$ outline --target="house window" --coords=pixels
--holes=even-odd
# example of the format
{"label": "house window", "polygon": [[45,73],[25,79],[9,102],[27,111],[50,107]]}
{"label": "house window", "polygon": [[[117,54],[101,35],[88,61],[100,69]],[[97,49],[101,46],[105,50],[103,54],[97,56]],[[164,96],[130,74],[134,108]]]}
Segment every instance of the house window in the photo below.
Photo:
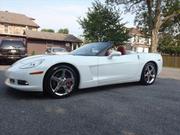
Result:
{"label": "house window", "polygon": [[4,30],[5,33],[8,33],[8,25],[4,25],[5,29]]}
{"label": "house window", "polygon": [[137,35],[137,41],[139,44],[140,39],[139,35],[138,37]]}
{"label": "house window", "polygon": [[20,28],[22,27],[15,27],[15,29],[13,33],[16,34],[23,34],[23,29]]}
{"label": "house window", "polygon": [[136,36],[132,37],[134,38],[134,41],[132,42],[136,42]]}
{"label": "house window", "polygon": [[29,28],[27,29],[32,31],[34,29],[31,27],[27,27]]}

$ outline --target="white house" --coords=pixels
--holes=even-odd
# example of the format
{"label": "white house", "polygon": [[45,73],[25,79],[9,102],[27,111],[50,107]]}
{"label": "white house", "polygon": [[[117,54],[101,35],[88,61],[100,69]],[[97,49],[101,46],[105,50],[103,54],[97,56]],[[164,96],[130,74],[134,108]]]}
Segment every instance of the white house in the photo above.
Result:
{"label": "white house", "polygon": [[129,36],[131,37],[128,41],[127,43],[130,49],[136,52],[149,52],[150,42],[151,44],[151,39],[149,38],[145,38],[144,34],[137,28],[129,28]]}

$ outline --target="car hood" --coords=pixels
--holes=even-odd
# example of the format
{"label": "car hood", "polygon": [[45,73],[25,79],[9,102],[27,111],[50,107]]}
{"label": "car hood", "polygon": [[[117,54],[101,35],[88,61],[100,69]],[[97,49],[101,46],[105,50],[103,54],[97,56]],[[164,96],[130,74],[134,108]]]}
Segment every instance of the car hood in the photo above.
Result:
{"label": "car hood", "polygon": [[16,62],[15,64],[19,63],[23,63],[29,61],[43,58],[47,57],[47,55],[33,55],[35,56],[30,56],[22,59]]}
{"label": "car hood", "polygon": [[59,59],[57,60],[61,60],[62,59],[60,58],[65,59],[68,57],[72,57],[72,55],[55,55],[46,54],[42,55],[36,55],[27,57],[20,60],[13,64],[13,66],[19,64],[17,65],[22,64],[29,63],[30,62],[41,59],[47,60],[49,62],[54,62],[52,61]]}

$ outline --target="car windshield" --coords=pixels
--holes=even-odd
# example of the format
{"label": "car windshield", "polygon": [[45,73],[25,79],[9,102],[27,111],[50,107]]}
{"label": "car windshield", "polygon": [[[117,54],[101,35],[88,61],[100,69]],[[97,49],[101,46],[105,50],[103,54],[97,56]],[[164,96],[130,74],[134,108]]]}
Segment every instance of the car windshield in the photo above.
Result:
{"label": "car windshield", "polygon": [[86,44],[79,48],[71,52],[72,55],[76,55],[87,56],[96,56],[107,48],[111,46],[111,43],[109,42],[97,42],[99,43],[94,43]]}
{"label": "car windshield", "polygon": [[22,41],[16,41],[4,40],[3,42],[2,40],[1,47],[5,49],[14,48],[19,49],[24,48],[24,45]]}
{"label": "car windshield", "polygon": [[65,52],[67,51],[63,48],[55,48],[54,47],[53,52]]}

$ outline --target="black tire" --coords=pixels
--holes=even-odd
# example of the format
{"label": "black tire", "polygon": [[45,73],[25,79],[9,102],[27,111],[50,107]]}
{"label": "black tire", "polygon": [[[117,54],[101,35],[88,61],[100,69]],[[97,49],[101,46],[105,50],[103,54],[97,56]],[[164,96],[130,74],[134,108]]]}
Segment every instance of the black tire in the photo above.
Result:
{"label": "black tire", "polygon": [[157,70],[156,66],[153,62],[149,62],[146,64],[145,65],[142,72],[141,77],[141,81],[140,79],[141,84],[146,85],[150,85],[154,83],[156,79],[157,74]]}
{"label": "black tire", "polygon": [[[78,87],[78,78],[77,74],[74,69],[69,66],[65,65],[57,65],[49,69],[44,78],[43,85],[43,91],[45,95],[49,95],[55,98],[60,98],[70,96]],[[69,89],[68,78],[70,82],[71,81],[72,84],[69,85],[72,85]],[[65,72],[64,75],[63,74],[62,76],[63,72]],[[71,77],[71,78],[66,77],[68,76]],[[66,87],[66,91],[65,89]],[[64,94],[63,92],[64,90]]]}

